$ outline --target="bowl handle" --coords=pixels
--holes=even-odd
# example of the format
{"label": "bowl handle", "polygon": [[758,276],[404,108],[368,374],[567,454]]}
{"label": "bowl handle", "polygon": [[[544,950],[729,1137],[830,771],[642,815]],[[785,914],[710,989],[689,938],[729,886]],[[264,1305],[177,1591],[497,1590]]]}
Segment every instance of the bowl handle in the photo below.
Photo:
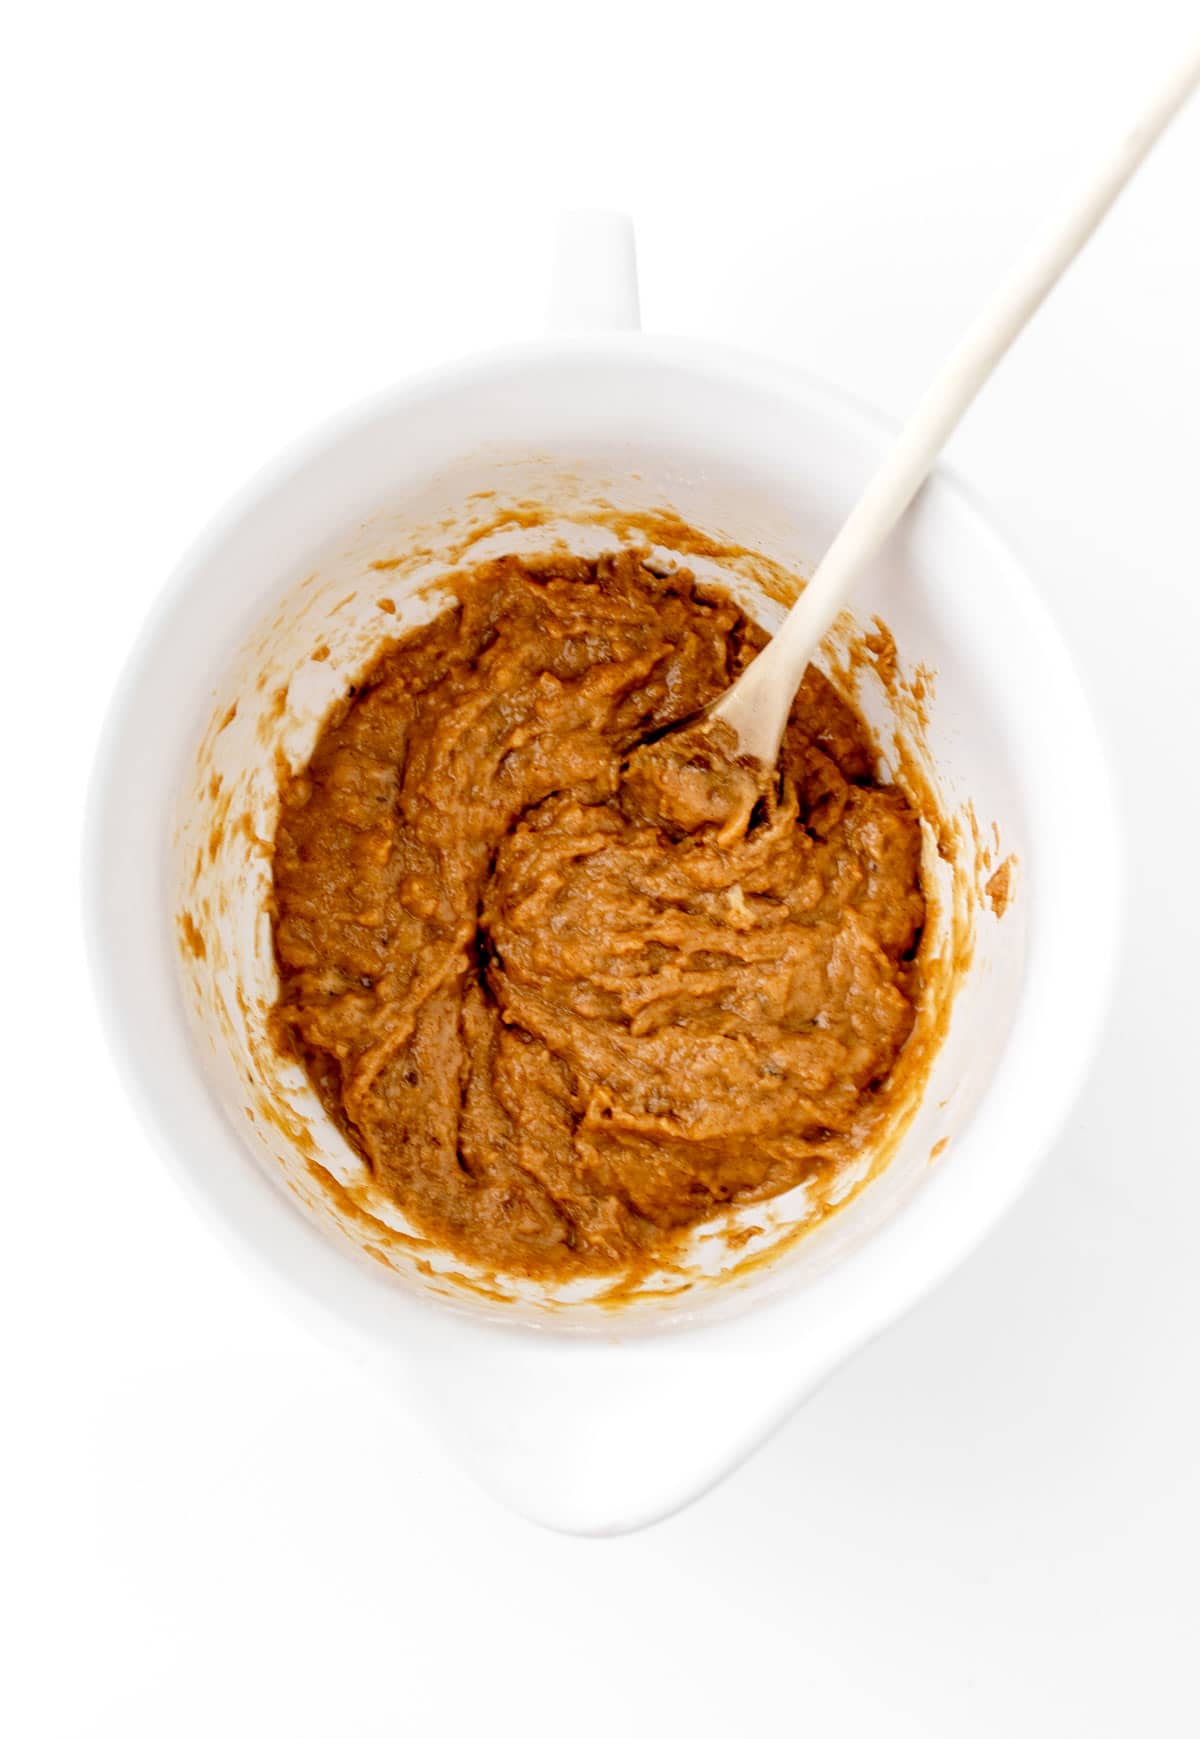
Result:
{"label": "bowl handle", "polygon": [[571,210],[560,216],[556,233],[548,314],[549,329],[554,332],[639,331],[640,318],[635,233],[631,218],[625,213],[599,210]]}
{"label": "bowl handle", "polygon": [[493,1496],[533,1521],[566,1533],[601,1535],[628,1532],[660,1519],[696,1498],[737,1466],[851,1351],[841,1323],[796,1321],[805,1313],[793,1300],[773,1328],[751,1313],[696,1331],[595,1338],[481,1324],[448,1311],[429,1311],[421,1336],[412,1336],[402,1348],[377,1349],[380,1371],[433,1426],[453,1458]]}

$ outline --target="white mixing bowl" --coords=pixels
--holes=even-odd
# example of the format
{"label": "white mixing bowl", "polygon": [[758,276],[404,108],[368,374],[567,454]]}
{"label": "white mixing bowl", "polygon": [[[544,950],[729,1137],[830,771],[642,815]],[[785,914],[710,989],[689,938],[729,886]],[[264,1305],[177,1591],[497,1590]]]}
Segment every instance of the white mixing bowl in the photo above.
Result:
{"label": "white mixing bowl", "polygon": [[[730,1279],[728,1251],[698,1256],[694,1286],[613,1309],[548,1301],[533,1287],[463,1292],[436,1253],[393,1243],[388,1265],[367,1259],[379,1228],[313,1183],[312,1159],[352,1182],[356,1166],[298,1071],[273,1055],[263,1029],[274,980],[266,902],[277,756],[303,760],[327,703],[381,636],[438,608],[424,584],[449,564],[539,541],[522,501],[549,505],[569,541],[586,548],[621,535],[595,502],[680,518],[801,573],[809,572],[889,439],[887,427],[828,388],[766,361],[626,332],[590,333],[471,360],[388,393],[310,440],[249,486],[179,566],[132,653],[107,723],[95,776],[85,864],[92,959],[113,1046],[150,1127],[197,1200],[262,1270],[378,1360],[443,1427],[452,1448],[489,1488],[527,1514],[564,1529],[600,1532],[635,1527],[685,1503],[733,1466],[833,1368],[906,1310],[970,1251],[1025,1187],[1070,1108],[1103,1010],[1118,926],[1117,849],[1105,767],[1070,660],[1029,579],[966,490],[942,473],[927,489],[862,589],[855,617],[888,621],[906,668],[934,671],[921,740],[959,837],[973,949],[926,1090],[889,1163],[836,1213],[788,1244],[801,1199],[754,1216],[781,1253]],[[778,619],[779,603],[761,596],[755,565],[729,562],[729,577],[763,621]],[[984,870],[1015,860],[1009,908],[999,917],[981,895]],[[892,725],[887,697],[868,672],[859,693],[888,750]]]}

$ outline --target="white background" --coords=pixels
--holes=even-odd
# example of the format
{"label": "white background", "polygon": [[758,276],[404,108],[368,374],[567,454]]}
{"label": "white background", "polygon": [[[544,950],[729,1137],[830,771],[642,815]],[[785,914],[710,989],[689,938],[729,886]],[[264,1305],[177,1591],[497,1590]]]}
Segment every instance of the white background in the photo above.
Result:
{"label": "white background", "polygon": [[296,432],[405,371],[540,327],[552,216],[572,202],[630,208],[639,224],[645,324],[786,355],[900,414],[1015,251],[1196,27],[1185,0],[738,4],[403,4],[41,2],[27,5],[0,56],[7,261],[3,278],[3,982],[4,1062],[2,1593],[0,1726],[24,1735],[247,1735],[800,1733],[883,1736],[1195,1734],[1200,1527],[1198,1009],[1196,667],[1200,633],[1200,102],[1185,117],[971,416],[952,451],[1038,572],[1102,717],[1130,840],[1128,923],[1116,1003],[1086,1095],[1035,1188],[980,1255],[898,1328],[837,1376],[747,1467],[694,1509],[640,1536],[597,1542],[550,1536],[502,1512],[465,1481],[402,1405],[308,1337],[190,1214],[142,1136],[109,1069],[80,958],[76,860],[79,814],[95,726],[136,625],[181,549],[232,488]]}

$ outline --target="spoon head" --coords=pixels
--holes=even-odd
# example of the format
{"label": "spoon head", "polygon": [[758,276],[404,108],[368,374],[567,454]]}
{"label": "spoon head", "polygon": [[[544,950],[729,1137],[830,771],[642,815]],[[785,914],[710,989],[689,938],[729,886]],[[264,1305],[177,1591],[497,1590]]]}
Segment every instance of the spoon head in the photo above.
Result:
{"label": "spoon head", "polygon": [[774,779],[774,770],[740,753],[736,734],[707,708],[687,719],[653,733],[635,748],[624,763],[621,800],[626,808],[677,839],[707,826],[716,826],[721,842],[745,835],[754,809]]}

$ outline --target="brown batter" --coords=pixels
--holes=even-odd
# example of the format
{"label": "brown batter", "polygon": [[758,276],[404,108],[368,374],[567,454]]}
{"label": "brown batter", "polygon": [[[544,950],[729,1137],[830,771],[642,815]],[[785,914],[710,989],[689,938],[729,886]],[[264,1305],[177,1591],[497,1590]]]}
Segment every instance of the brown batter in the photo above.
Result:
{"label": "brown batter", "polygon": [[558,1279],[642,1269],[669,1254],[670,1242],[724,1203],[774,1195],[858,1152],[884,1113],[879,1090],[914,1024],[915,947],[923,920],[917,819],[899,790],[878,785],[867,729],[823,677],[811,669],[793,707],[777,777],[744,808],[738,837],[729,838],[726,779],[745,780],[714,754],[636,750],[647,733],[690,714],[725,688],[765,640],[734,603],[680,573],[660,579],[631,552],[590,564],[572,556],[499,560],[474,572],[444,615],[383,652],[324,728],[308,769],[285,783],[274,857],[275,939],[281,981],[276,1030],[301,1056],[324,1103],[411,1221],[439,1243],[498,1271]]}

